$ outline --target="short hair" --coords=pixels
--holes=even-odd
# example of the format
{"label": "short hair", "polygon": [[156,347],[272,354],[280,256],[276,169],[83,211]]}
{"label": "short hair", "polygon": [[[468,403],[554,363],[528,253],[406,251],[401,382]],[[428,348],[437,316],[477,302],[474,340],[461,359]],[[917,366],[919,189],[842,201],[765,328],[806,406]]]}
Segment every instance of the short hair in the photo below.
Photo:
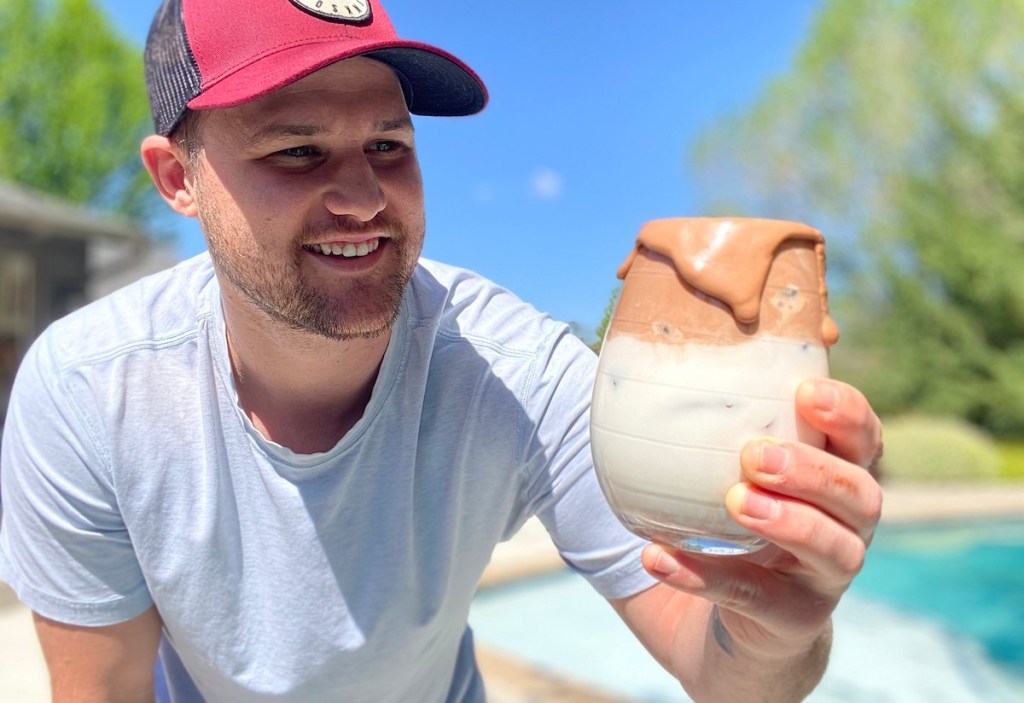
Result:
{"label": "short hair", "polygon": [[206,116],[203,111],[186,110],[181,120],[169,135],[170,139],[186,152],[191,163],[197,159],[202,145],[202,128]]}

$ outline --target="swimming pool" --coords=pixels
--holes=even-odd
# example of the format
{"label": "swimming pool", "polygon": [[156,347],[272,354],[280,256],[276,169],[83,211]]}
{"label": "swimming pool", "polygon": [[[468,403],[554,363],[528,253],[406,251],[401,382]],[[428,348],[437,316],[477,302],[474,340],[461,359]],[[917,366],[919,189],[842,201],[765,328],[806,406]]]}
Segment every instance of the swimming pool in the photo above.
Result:
{"label": "swimming pool", "polygon": [[[809,702],[825,703],[1018,703],[1024,696],[1024,519],[998,521],[942,523],[904,527],[884,526],[878,532],[865,567],[835,615],[836,640],[829,671]],[[469,616],[479,642],[545,668],[646,703],[687,701],[674,681],[654,663],[609,607],[582,579],[565,571],[480,592]]]}
{"label": "swimming pool", "polygon": [[936,619],[954,631],[969,636],[981,644],[992,659],[1011,673],[1024,679],[1024,518],[1014,520],[943,523],[931,526],[889,527],[880,531],[869,553],[865,568],[853,585],[855,591],[870,598],[894,605],[905,611]]}

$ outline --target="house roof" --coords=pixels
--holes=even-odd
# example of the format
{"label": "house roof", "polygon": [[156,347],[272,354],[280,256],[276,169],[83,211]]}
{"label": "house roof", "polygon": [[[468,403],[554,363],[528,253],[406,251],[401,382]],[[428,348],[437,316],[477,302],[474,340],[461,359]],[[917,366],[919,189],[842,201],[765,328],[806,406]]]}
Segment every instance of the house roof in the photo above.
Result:
{"label": "house roof", "polygon": [[85,239],[101,238],[128,241],[147,239],[144,231],[123,218],[104,214],[65,202],[55,197],[7,182],[0,182],[0,229],[15,230],[38,238]]}

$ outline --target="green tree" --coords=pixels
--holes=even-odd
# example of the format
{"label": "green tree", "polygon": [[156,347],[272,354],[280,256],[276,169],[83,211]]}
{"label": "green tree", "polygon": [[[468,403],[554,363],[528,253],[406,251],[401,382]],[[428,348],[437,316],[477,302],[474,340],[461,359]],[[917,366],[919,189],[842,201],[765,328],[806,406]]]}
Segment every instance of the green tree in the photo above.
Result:
{"label": "green tree", "polygon": [[1024,263],[1024,137],[1019,129],[1024,112],[1024,0],[930,2],[926,0],[835,0],[825,3],[790,73],[777,80],[753,107],[703,135],[692,155],[708,210],[805,220],[823,229],[828,237],[833,307],[844,336],[833,353],[834,373],[863,387],[880,412],[915,410],[960,416],[1003,434],[1024,434]]}
{"label": "green tree", "polygon": [[158,201],[138,158],[138,144],[150,128],[140,48],[120,37],[91,0],[0,0],[0,155],[0,178],[57,195],[74,202],[140,219],[157,211]]}
{"label": "green tree", "polygon": [[600,353],[601,348],[613,315],[621,290],[621,284],[613,289],[598,326],[595,331],[596,341],[590,346],[596,353]]}

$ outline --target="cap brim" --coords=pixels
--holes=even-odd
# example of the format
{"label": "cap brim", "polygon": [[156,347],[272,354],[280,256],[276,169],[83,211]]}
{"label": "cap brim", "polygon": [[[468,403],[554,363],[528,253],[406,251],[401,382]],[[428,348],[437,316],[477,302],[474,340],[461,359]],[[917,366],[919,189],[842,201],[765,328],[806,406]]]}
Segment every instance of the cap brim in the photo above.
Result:
{"label": "cap brim", "polygon": [[364,54],[388,65],[398,72],[405,88],[409,109],[412,114],[435,116],[461,116],[475,114],[484,108],[489,98],[482,80],[466,64],[441,49],[418,42],[386,40],[365,43],[354,48],[350,40],[341,48],[333,42],[310,43],[281,50],[204,85],[202,94],[187,103],[190,109],[197,110],[231,107],[262,97],[336,61]]}
{"label": "cap brim", "polygon": [[432,50],[406,46],[399,46],[365,53],[369,57],[379,60],[391,66],[407,81],[411,94],[407,95],[410,111],[414,114],[436,116],[462,116],[478,113],[485,107],[488,97],[485,86],[480,78],[462,62],[449,55]]}

